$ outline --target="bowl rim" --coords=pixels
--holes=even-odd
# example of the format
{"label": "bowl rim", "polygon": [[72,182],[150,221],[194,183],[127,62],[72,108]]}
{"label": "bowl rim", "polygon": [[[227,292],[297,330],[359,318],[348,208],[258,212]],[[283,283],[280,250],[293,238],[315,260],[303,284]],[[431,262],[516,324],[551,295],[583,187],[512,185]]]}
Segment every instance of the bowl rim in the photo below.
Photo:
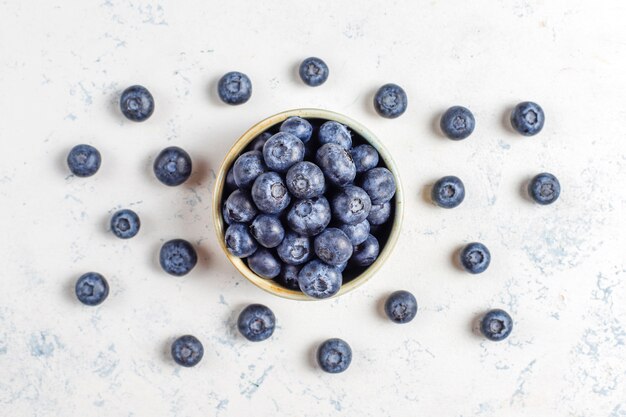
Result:
{"label": "bowl rim", "polygon": [[[367,282],[380,268],[391,254],[397,242],[400,232],[404,211],[404,203],[402,186],[398,173],[398,169],[386,148],[370,130],[360,123],[345,115],[328,110],[312,108],[300,108],[281,112],[268,117],[255,124],[240,136],[229,150],[220,166],[215,182],[212,205],[214,228],[220,245],[227,258],[240,273],[256,286],[274,295],[287,299],[306,301],[322,301],[336,298],[353,290]],[[394,219],[388,239],[375,262],[359,275],[343,286],[334,296],[323,299],[315,299],[307,296],[301,292],[288,289],[270,279],[263,278],[254,273],[243,260],[230,254],[224,243],[225,223],[222,217],[222,196],[228,169],[252,140],[269,128],[293,116],[305,118],[316,118],[336,121],[345,125],[356,132],[375,148],[394,177],[396,184]]]}

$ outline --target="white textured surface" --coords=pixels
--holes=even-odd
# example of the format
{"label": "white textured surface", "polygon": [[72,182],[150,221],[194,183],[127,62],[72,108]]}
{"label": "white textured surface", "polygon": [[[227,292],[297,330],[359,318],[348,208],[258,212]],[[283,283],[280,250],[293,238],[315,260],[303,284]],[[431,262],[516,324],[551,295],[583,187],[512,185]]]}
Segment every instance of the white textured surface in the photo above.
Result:
{"label": "white textured surface", "polygon": [[[622,1],[432,1],[274,2],[212,1],[11,1],[0,1],[0,254],[0,416],[206,416],[210,415],[361,416],[626,416],[625,154],[626,4]],[[210,206],[215,172],[231,143],[254,122],[282,110],[304,106],[328,108],[356,118],[379,135],[397,161],[407,197],[404,228],[394,254],[372,282],[336,301],[301,304],[269,296],[242,279],[221,254],[212,228]],[[151,159],[162,147],[176,144],[191,152],[195,168],[191,182],[175,189],[160,185],[151,174]],[[280,325],[271,341],[247,344],[233,331],[233,321],[243,304],[259,302],[272,306]],[[198,243],[201,261],[189,277],[175,278],[162,273],[155,260],[160,242],[178,236]],[[313,365],[312,354],[319,341],[336,335],[350,341],[355,355],[351,369],[342,375],[324,375]],[[116,94],[131,83],[145,84],[156,96],[156,114],[144,124],[125,122],[116,109]],[[542,104],[548,117],[543,133],[526,139],[509,131],[504,119],[512,104],[530,99]],[[470,107],[477,118],[476,132],[459,144],[442,138],[434,128],[439,113],[454,103]],[[427,184],[446,173],[460,176],[468,188],[467,200],[455,210],[436,209],[424,199]],[[471,322],[490,307],[505,307],[516,321],[513,335],[503,343],[489,343],[472,333]],[[373,91],[384,82],[397,82],[409,92],[409,111],[392,122],[375,116],[370,104]],[[234,108],[219,103],[214,92],[216,80],[229,69],[249,73],[255,90],[250,103]],[[390,291],[402,288],[413,291],[422,309],[413,323],[393,326],[380,315],[380,302]],[[96,145],[104,155],[101,172],[89,179],[70,178],[63,161],[70,147],[82,141]],[[554,206],[540,207],[525,200],[520,186],[532,175],[545,170],[556,174],[564,187],[561,199]],[[101,271],[113,287],[107,302],[95,309],[80,305],[71,293],[76,277],[89,270]],[[457,270],[450,259],[460,244],[476,239],[485,242],[494,256],[491,268],[478,277]],[[174,367],[166,352],[172,337],[191,332],[205,342],[205,360],[195,369]],[[143,222],[141,233],[130,241],[119,241],[105,230],[110,213],[121,206],[137,210]],[[307,88],[295,77],[297,63],[308,55],[322,56],[330,66],[330,80],[320,88]]]}

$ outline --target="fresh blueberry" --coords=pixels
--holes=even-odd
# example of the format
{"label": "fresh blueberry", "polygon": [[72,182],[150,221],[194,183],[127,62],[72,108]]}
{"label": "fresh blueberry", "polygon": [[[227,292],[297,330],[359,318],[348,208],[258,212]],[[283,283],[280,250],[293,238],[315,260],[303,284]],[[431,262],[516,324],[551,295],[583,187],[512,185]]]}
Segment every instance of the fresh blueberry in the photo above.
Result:
{"label": "fresh blueberry", "polygon": [[247,257],[251,255],[256,251],[258,247],[257,243],[253,238],[248,229],[247,225],[240,223],[232,223],[227,229],[225,233],[225,241],[228,251],[234,256],[242,258],[243,257]]}
{"label": "fresh blueberry", "polygon": [[233,172],[235,181],[238,187],[244,189],[250,189],[258,176],[268,170],[264,162],[262,152],[260,151],[249,151],[240,155],[235,162],[233,166]]}
{"label": "fresh blueberry", "polygon": [[445,176],[437,181],[432,187],[431,194],[432,201],[437,205],[444,208],[454,208],[461,204],[465,196],[465,190],[463,182],[457,176]]}
{"label": "fresh blueberry", "polygon": [[247,149],[249,150],[262,152],[263,151],[263,147],[265,143],[272,135],[271,133],[266,131],[260,134],[248,145]]}
{"label": "fresh blueberry", "polygon": [[137,122],[141,122],[147,120],[153,113],[155,106],[154,100],[152,95],[145,87],[138,85],[130,86],[122,92],[120,100],[120,110],[127,119]]}
{"label": "fresh blueberry", "polygon": [[250,226],[250,232],[257,241],[258,243],[267,248],[273,248],[279,245],[282,241],[285,235],[285,231],[280,220],[275,215],[259,214],[254,220]]}
{"label": "fresh blueberry", "polygon": [[333,143],[339,145],[349,151],[352,147],[352,143],[351,134],[347,127],[344,125],[335,121],[328,121],[321,125],[318,134],[318,139],[321,144]]}
{"label": "fresh blueberry", "polygon": [[248,101],[252,94],[252,85],[250,80],[247,75],[239,72],[229,72],[220,78],[218,85],[218,95],[223,102],[232,105],[237,105],[242,104]]}
{"label": "fresh blueberry", "polygon": [[237,324],[239,332],[248,340],[254,342],[259,342],[268,339],[274,333],[276,319],[274,314],[267,306],[259,304],[251,304],[244,308],[239,315]]}
{"label": "fresh blueberry", "polygon": [[161,246],[159,259],[160,264],[164,271],[172,275],[179,276],[185,275],[193,269],[197,262],[197,255],[195,250],[190,243],[182,239],[175,239],[166,242]]}
{"label": "fresh blueberry", "polygon": [[139,232],[140,226],[140,220],[138,216],[134,211],[127,209],[116,211],[112,217],[110,223],[111,230],[118,238],[125,239],[132,238]]}
{"label": "fresh blueberry", "polygon": [[370,145],[366,144],[362,144],[355,147],[351,150],[351,155],[356,167],[356,173],[362,173],[376,167],[379,161],[379,155],[375,148]]}
{"label": "fresh blueberry", "polygon": [[376,111],[380,116],[391,119],[396,118],[403,114],[406,110],[407,106],[407,96],[404,90],[399,86],[395,84],[386,84],[379,88],[379,89],[375,95],[374,100],[374,107]]}
{"label": "fresh blueberry", "polygon": [[299,139],[304,143],[307,143],[311,138],[313,131],[312,125],[305,119],[295,116],[294,116],[287,119],[281,124],[280,129],[281,132],[289,133],[295,136]]}
{"label": "fresh blueberry", "polygon": [[349,260],[352,255],[353,250],[353,246],[347,235],[339,229],[330,227],[326,229],[314,238],[314,249],[316,254],[319,259],[331,265],[338,266]]}
{"label": "fresh blueberry", "polygon": [[78,177],[88,177],[94,175],[100,167],[101,163],[101,154],[95,147],[85,144],[81,144],[73,147],[70,151],[67,158],[67,164],[71,172]]}
{"label": "fresh blueberry", "polygon": [[225,181],[225,187],[227,191],[231,191],[236,189],[237,187],[234,177],[233,167],[232,167],[228,170],[227,175]]}
{"label": "fresh blueberry", "polygon": [[356,167],[349,152],[341,146],[333,143],[327,143],[318,148],[316,155],[316,162],[328,180],[332,183],[339,186],[344,186],[353,182],[356,175]]}
{"label": "fresh blueberry", "polygon": [[317,259],[314,259],[306,264],[299,272],[298,279],[301,291],[310,297],[320,299],[328,298],[336,294],[340,289],[342,282],[342,272],[335,266],[329,265]]}
{"label": "fresh blueberry", "polygon": [[359,266],[368,266],[372,264],[377,258],[379,254],[380,249],[378,240],[374,236],[370,234],[364,242],[358,245],[354,246],[353,254],[350,260],[355,264]]}
{"label": "fresh blueberry", "polygon": [[350,365],[352,358],[352,351],[348,343],[341,339],[334,338],[327,340],[320,345],[317,351],[317,361],[322,370],[328,373],[339,373],[345,371]]}
{"label": "fresh blueberry", "polygon": [[157,156],[153,165],[153,170],[156,177],[161,183],[170,186],[176,186],[182,184],[190,177],[192,169],[192,161],[188,153],[179,147],[174,146],[163,149]]}
{"label": "fresh blueberry", "polygon": [[202,343],[195,337],[191,335],[185,335],[178,338],[172,343],[171,352],[172,357],[177,364],[186,367],[192,367],[198,364],[201,360],[204,353],[204,349]]}
{"label": "fresh blueberry", "polygon": [[386,202],[381,204],[372,204],[370,212],[367,219],[371,225],[376,226],[381,225],[388,221],[390,217],[391,213],[391,206],[390,202]]}
{"label": "fresh blueberry", "polygon": [[465,246],[460,253],[460,260],[461,264],[465,270],[473,274],[483,273],[488,267],[490,263],[491,257],[490,253],[486,246],[481,243],[473,242]]}
{"label": "fresh blueberry", "polygon": [[75,292],[79,301],[86,305],[93,306],[100,304],[106,299],[109,293],[109,286],[105,278],[101,274],[94,272],[89,272],[82,275],[77,281],[75,287]]}
{"label": "fresh blueberry", "polygon": [[263,278],[267,279],[271,279],[279,275],[281,268],[281,264],[269,250],[261,247],[256,250],[256,252],[247,258],[248,265],[252,271]]}
{"label": "fresh blueberry", "polygon": [[287,189],[280,175],[274,172],[268,172],[260,175],[255,181],[251,192],[252,198],[258,209],[265,213],[272,214],[276,214],[280,212],[289,205],[291,199]]}
{"label": "fresh blueberry", "polygon": [[409,291],[400,290],[392,293],[387,299],[384,306],[385,312],[389,319],[395,323],[402,324],[410,322],[416,315],[418,308],[417,302],[414,296]]}
{"label": "fresh blueberry", "polygon": [[305,150],[303,142],[295,136],[289,133],[279,132],[267,140],[263,148],[263,155],[266,165],[272,170],[283,173],[287,171],[292,166],[298,162],[303,161]]}
{"label": "fresh blueberry", "polygon": [[361,186],[369,196],[372,204],[381,204],[391,200],[396,191],[396,186],[393,174],[386,168],[379,167],[378,168],[374,168],[364,173],[361,180]]}
{"label": "fresh blueberry", "polygon": [[440,122],[440,127],[442,131],[449,139],[456,140],[461,140],[470,136],[475,128],[475,120],[473,115],[469,109],[461,106],[453,106],[447,110],[442,116]]}
{"label": "fresh blueberry", "polygon": [[321,196],[325,190],[325,181],[323,173],[319,167],[311,162],[305,161],[297,163],[291,167],[287,173],[286,180],[286,185],[288,189],[294,197],[301,199],[311,198]]}
{"label": "fresh blueberry", "polygon": [[531,102],[523,102],[516,105],[511,115],[511,125],[516,131],[525,136],[532,136],[540,132],[544,126],[545,116],[542,108],[538,104]]}
{"label": "fresh blueberry", "polygon": [[361,222],[367,218],[371,209],[371,201],[369,196],[362,188],[350,185],[344,187],[336,194],[332,200],[332,214],[334,219],[344,223],[353,225]]}
{"label": "fresh blueberry", "polygon": [[314,87],[321,85],[328,79],[329,71],[327,64],[319,58],[313,57],[308,57],[300,65],[299,70],[299,74],[303,82],[309,86]]}
{"label": "fresh blueberry", "polygon": [[507,312],[500,309],[493,309],[486,313],[481,320],[480,325],[480,331],[486,338],[492,341],[499,341],[503,340],[509,336],[513,327],[513,322],[511,317]]}
{"label": "fresh blueberry", "polygon": [[540,173],[533,178],[529,184],[528,189],[529,194],[534,201],[542,205],[547,205],[556,201],[560,194],[561,188],[558,179],[553,175],[549,173]]}
{"label": "fresh blueberry", "polygon": [[248,194],[240,190],[235,190],[229,195],[224,204],[223,215],[227,224],[235,223],[246,223],[250,222],[254,219],[258,212],[254,204]]}
{"label": "fresh blueberry", "polygon": [[297,200],[292,206],[288,212],[287,217],[287,223],[292,230],[300,234],[307,236],[313,236],[318,234],[325,229],[330,222],[331,218],[331,211],[328,201],[325,197],[321,196],[310,199]]}
{"label": "fresh blueberry", "polygon": [[286,264],[299,265],[308,261],[311,257],[313,251],[310,240],[307,236],[298,235],[297,233],[287,232],[284,239],[277,248],[278,255]]}
{"label": "fresh blueberry", "polygon": [[299,266],[287,264],[283,264],[281,270],[279,281],[285,288],[299,291],[300,289],[298,281],[298,274],[300,270]]}
{"label": "fresh blueberry", "polygon": [[350,240],[351,244],[354,246],[358,245],[364,242],[367,238],[370,232],[370,224],[367,219],[361,222],[353,225],[351,224],[343,224],[338,228],[343,231]]}

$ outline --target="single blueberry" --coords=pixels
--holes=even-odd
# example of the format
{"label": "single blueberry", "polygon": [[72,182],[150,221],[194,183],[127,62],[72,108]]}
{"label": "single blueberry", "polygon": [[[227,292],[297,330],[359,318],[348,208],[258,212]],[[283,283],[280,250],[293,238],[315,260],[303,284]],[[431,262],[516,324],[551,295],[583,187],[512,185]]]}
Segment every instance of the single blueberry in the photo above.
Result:
{"label": "single blueberry", "polygon": [[361,266],[368,266],[372,264],[377,258],[379,254],[380,249],[378,240],[374,236],[370,234],[364,242],[358,245],[354,246],[353,254],[350,260],[356,265]]}
{"label": "single blueberry", "polygon": [[346,126],[335,121],[328,121],[321,125],[318,134],[318,139],[321,145],[329,143],[333,143],[339,145],[349,151],[352,147],[351,133]]}
{"label": "single blueberry", "polygon": [[185,335],[178,338],[172,343],[171,350],[171,354],[174,361],[178,364],[185,367],[192,367],[198,364],[202,358],[204,353],[204,349],[202,343],[195,337],[191,335]]}
{"label": "single blueberry", "polygon": [[454,208],[461,204],[465,196],[465,190],[463,182],[457,176],[445,176],[438,180],[433,186],[431,192],[431,200],[437,205],[444,208]]}
{"label": "single blueberry", "polygon": [[261,247],[256,250],[256,252],[247,258],[248,265],[252,271],[261,277],[267,279],[271,279],[279,275],[281,268],[281,264],[268,249]]}
{"label": "single blueberry", "polygon": [[333,143],[327,143],[318,148],[316,155],[316,162],[328,180],[332,183],[339,186],[345,186],[354,181],[356,174],[356,167],[349,152],[341,146]]}
{"label": "single blueberry", "polygon": [[154,100],[152,95],[145,87],[138,85],[130,86],[122,92],[120,100],[120,110],[127,119],[137,122],[141,122],[146,120],[153,114],[155,106]]}
{"label": "single blueberry", "polygon": [[372,204],[370,212],[367,218],[371,226],[378,226],[383,224],[388,221],[391,215],[391,204],[389,201],[382,204]]}
{"label": "single blueberry", "polygon": [[343,231],[350,240],[351,244],[354,246],[358,245],[364,242],[367,238],[370,232],[370,224],[368,220],[364,220],[361,222],[353,225],[351,224],[343,224],[338,228]]}
{"label": "single blueberry", "polygon": [[331,202],[333,218],[343,223],[354,225],[361,222],[367,218],[371,209],[372,204],[369,196],[362,188],[349,185],[340,190],[334,197]]}
{"label": "single blueberry", "polygon": [[258,212],[250,197],[247,193],[240,190],[234,190],[229,196],[224,203],[223,215],[227,224],[236,223],[248,223],[254,219]]}
{"label": "single blueberry", "polygon": [[511,125],[516,131],[525,136],[532,136],[540,132],[544,126],[545,118],[543,110],[538,104],[531,102],[523,102],[518,104],[517,104],[511,114]]}
{"label": "single blueberry", "polygon": [[307,236],[313,236],[318,234],[325,229],[330,222],[331,218],[331,211],[328,201],[325,197],[321,196],[310,199],[304,199],[296,201],[289,210],[287,216],[287,223],[292,230],[300,234]]}
{"label": "single blueberry", "polygon": [[379,161],[379,155],[375,148],[370,145],[366,144],[362,144],[355,147],[351,150],[351,155],[356,167],[356,173],[362,173],[376,167]]}
{"label": "single blueberry", "polygon": [[307,143],[311,138],[313,131],[311,123],[305,119],[300,117],[294,116],[288,118],[281,124],[280,129],[281,132],[289,133],[295,136],[299,139],[304,143]]}
{"label": "single blueberry", "polygon": [[442,131],[449,139],[456,140],[461,140],[466,138],[471,135],[475,127],[475,120],[473,115],[469,109],[461,106],[452,106],[442,116],[440,122],[440,127]]}
{"label": "single blueberry", "polygon": [[307,236],[300,235],[293,232],[287,232],[284,239],[277,248],[278,255],[286,264],[299,265],[308,261],[311,257],[313,251],[310,240]]}
{"label": "single blueberry", "polygon": [[237,105],[242,104],[248,101],[252,94],[252,85],[248,76],[239,72],[229,72],[222,76],[218,83],[218,95],[223,102],[232,105]]}
{"label": "single blueberry", "polygon": [[225,187],[226,191],[232,191],[236,189],[237,185],[234,178],[234,174],[233,167],[232,167],[228,170],[227,175],[225,181]]}
{"label": "single blueberry", "polygon": [[345,371],[350,365],[352,358],[352,351],[348,343],[341,339],[334,338],[327,340],[320,345],[317,351],[317,361],[322,370],[328,373],[339,373]]}
{"label": "single blueberry", "polygon": [[81,144],[73,147],[70,151],[67,158],[67,164],[71,172],[78,177],[88,177],[94,175],[99,169],[101,165],[101,154],[95,147],[85,144]]}
{"label": "single blueberry", "polygon": [[276,319],[274,314],[267,306],[259,304],[251,304],[244,308],[239,315],[237,324],[239,332],[248,340],[253,342],[257,342],[265,340],[272,336],[273,332],[274,332]]}
{"label": "single blueberry", "polygon": [[303,161],[297,163],[291,167],[287,173],[286,180],[286,185],[288,189],[294,197],[301,199],[311,198],[321,196],[325,190],[325,181],[323,173],[319,167],[311,162]]}
{"label": "single blueberry", "polygon": [[293,165],[303,160],[305,151],[303,142],[295,136],[289,133],[279,132],[267,140],[263,148],[263,154],[264,160],[269,169],[282,173],[287,171]]}
{"label": "single blueberry", "polygon": [[109,286],[105,278],[101,274],[94,272],[89,272],[82,275],[77,281],[75,287],[75,293],[79,301],[86,305],[93,306],[100,304],[106,299],[109,293]]}
{"label": "single blueberry", "polygon": [[268,170],[264,162],[262,152],[260,151],[249,151],[240,155],[235,162],[233,166],[233,173],[235,181],[238,187],[244,189],[250,189],[258,176]]}
{"label": "single blueberry", "polygon": [[328,79],[329,71],[327,64],[319,58],[315,57],[308,57],[300,65],[299,70],[299,74],[303,82],[309,86],[314,87],[321,85]]}
{"label": "single blueberry", "polygon": [[513,327],[513,322],[511,317],[507,312],[500,309],[493,309],[486,313],[481,320],[480,325],[480,331],[486,338],[492,341],[499,341],[503,340],[509,336]]}
{"label": "single blueberry", "polygon": [[342,272],[335,266],[329,265],[317,259],[315,259],[305,264],[298,274],[298,279],[301,291],[310,297],[320,299],[328,298],[336,294],[340,289],[342,282]]}
{"label": "single blueberry", "polygon": [[349,260],[352,255],[353,250],[353,246],[347,235],[339,229],[330,227],[326,229],[314,238],[314,249],[316,254],[319,259],[328,264],[336,266],[340,265]]}
{"label": "single blueberry", "polygon": [[122,239],[126,239],[134,237],[139,232],[140,226],[140,220],[137,214],[133,211],[129,209],[123,209],[114,213],[110,221],[110,227],[115,236]]}
{"label": "single blueberry", "polygon": [[298,274],[301,268],[297,265],[283,264],[281,268],[281,272],[279,278],[279,283],[284,287],[293,290],[300,291],[298,280]]}
{"label": "single blueberry", "polygon": [[491,257],[490,253],[486,246],[481,243],[473,242],[465,246],[460,253],[460,260],[461,264],[466,271],[475,274],[484,272],[488,267],[490,263]]}
{"label": "single blueberry", "polygon": [[252,199],[259,210],[265,213],[272,214],[276,214],[280,212],[288,206],[291,199],[287,189],[280,175],[274,172],[266,172],[257,177],[254,183],[251,191]]}
{"label": "single blueberry", "polygon": [[192,169],[192,161],[188,153],[179,147],[174,146],[163,149],[157,156],[153,165],[153,170],[156,177],[160,182],[168,186],[176,186],[182,184],[190,177]]}
{"label": "single blueberry", "polygon": [[265,143],[272,135],[271,133],[266,131],[260,134],[252,140],[252,142],[248,145],[247,150],[250,151],[257,151],[261,152],[263,151],[263,147]]}
{"label": "single blueberry", "polygon": [[540,173],[533,178],[530,182],[528,188],[529,195],[531,196],[534,201],[542,205],[546,205],[551,204],[558,199],[561,191],[561,187],[557,178],[553,175],[549,173]]}
{"label": "single blueberry", "polygon": [[251,255],[256,251],[258,247],[257,243],[253,238],[248,229],[247,225],[240,223],[232,223],[227,229],[224,237],[226,246],[229,252],[234,256],[242,258],[243,257],[247,257]]}
{"label": "single blueberry", "polygon": [[280,220],[274,215],[264,214],[260,214],[253,221],[249,228],[252,235],[257,241],[258,243],[267,248],[273,248],[279,245],[282,241],[285,235],[285,230]]}
{"label": "single blueberry", "polygon": [[195,250],[190,243],[182,239],[174,239],[164,243],[161,248],[159,258],[160,264],[164,271],[172,275],[179,276],[185,275],[193,269],[197,262],[197,255]]}
{"label": "single blueberry", "polygon": [[386,168],[381,167],[374,168],[364,173],[361,179],[361,187],[369,195],[372,204],[381,204],[391,200],[396,191],[396,186],[393,174]]}
{"label": "single blueberry", "polygon": [[409,291],[400,290],[392,293],[387,299],[384,306],[385,312],[389,319],[395,323],[402,324],[410,322],[416,315],[418,308],[417,302],[414,296]]}
{"label": "single blueberry", "polygon": [[399,86],[395,84],[386,84],[379,88],[379,89],[375,95],[374,100],[374,107],[376,111],[380,116],[391,119],[396,118],[403,114],[406,110],[407,106],[407,96],[404,90]]}

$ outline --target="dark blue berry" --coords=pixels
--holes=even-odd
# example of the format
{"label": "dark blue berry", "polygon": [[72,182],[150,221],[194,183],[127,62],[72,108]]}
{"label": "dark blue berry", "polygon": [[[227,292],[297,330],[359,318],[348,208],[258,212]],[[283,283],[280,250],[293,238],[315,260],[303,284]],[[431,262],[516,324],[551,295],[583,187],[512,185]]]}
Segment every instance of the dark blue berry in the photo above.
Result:
{"label": "dark blue berry", "polygon": [[234,177],[233,167],[232,167],[228,170],[227,175],[225,181],[225,187],[226,191],[232,191],[236,189],[237,187]]}
{"label": "dark blue berry", "polygon": [[473,274],[483,273],[488,267],[490,263],[491,257],[490,253],[486,246],[481,243],[473,242],[465,246],[460,253],[460,260],[461,264],[465,270]]}
{"label": "dark blue berry", "polygon": [[281,272],[279,277],[279,281],[285,288],[299,291],[298,274],[301,268],[297,265],[283,264],[281,268]]}
{"label": "dark blue berry", "polygon": [[372,204],[369,196],[362,188],[350,185],[344,187],[336,194],[332,200],[332,214],[334,219],[343,223],[354,225],[361,222],[367,218],[371,209]]}
{"label": "dark blue berry", "polygon": [[227,224],[235,223],[246,223],[250,222],[254,219],[258,212],[254,204],[248,194],[240,190],[234,190],[229,196],[224,203],[223,215]]}
{"label": "dark blue berry", "polygon": [[285,235],[285,231],[280,220],[275,215],[263,214],[259,214],[254,220],[250,226],[250,232],[257,241],[258,243],[267,248],[273,248],[279,245],[282,241]]}
{"label": "dark blue berry", "polygon": [[304,143],[307,143],[311,138],[313,131],[312,125],[305,119],[295,116],[294,116],[287,119],[281,124],[280,129],[281,132],[289,133],[295,136],[299,139]]}
{"label": "dark blue berry", "polygon": [[500,309],[493,309],[486,313],[481,320],[480,325],[480,331],[486,338],[492,341],[499,341],[503,340],[509,336],[513,327],[513,322],[511,317],[507,312]]}
{"label": "dark blue berry", "polygon": [[317,352],[317,360],[319,365],[323,371],[334,374],[345,371],[350,365],[352,358],[352,351],[348,343],[341,339],[334,338],[327,340],[320,345]]}
{"label": "dark blue berry", "polygon": [[152,94],[144,87],[139,85],[135,85],[128,88],[122,92],[120,100],[120,109],[124,116],[130,120],[137,122],[141,122],[146,120],[153,114],[155,106],[154,100]]}
{"label": "dark blue berry", "polygon": [[349,260],[352,255],[353,250],[353,246],[347,235],[339,229],[330,227],[326,229],[314,238],[314,249],[316,254],[319,259],[328,264],[336,266],[340,265]]}
{"label": "dark blue berry", "polygon": [[351,134],[347,127],[344,125],[335,121],[326,121],[320,128],[318,134],[318,139],[321,144],[333,143],[339,145],[349,151],[352,147],[352,143]]}
{"label": "dark blue berry", "polygon": [[82,275],[77,281],[75,287],[75,292],[79,301],[86,305],[93,306],[100,304],[106,299],[109,293],[109,286],[105,278],[101,274],[94,272],[89,272]]}
{"label": "dark blue berry", "polygon": [[179,147],[174,146],[163,149],[157,156],[153,165],[153,170],[156,177],[161,183],[170,186],[176,186],[182,184],[190,177],[192,169],[192,161],[188,153]]}
{"label": "dark blue berry", "polygon": [[372,225],[376,226],[384,224],[390,218],[391,212],[391,206],[390,202],[386,202],[382,204],[372,204],[370,212],[367,218],[368,222]]}
{"label": "dark blue berry", "polygon": [[349,224],[343,224],[338,228],[343,231],[350,240],[353,246],[359,245],[364,242],[367,238],[370,232],[370,224],[368,220],[364,220],[361,222],[353,225]]}
{"label": "dark blue berry", "polygon": [[321,85],[328,79],[329,71],[327,64],[319,58],[313,57],[309,57],[302,62],[299,68],[299,74],[303,82],[309,86],[314,87]]}
{"label": "dark blue berry", "polygon": [[263,148],[263,154],[264,160],[269,169],[274,171],[283,173],[287,171],[290,167],[304,159],[305,148],[303,142],[295,136],[289,133],[279,132],[267,140]]}
{"label": "dark blue berry", "polygon": [[294,197],[301,199],[311,198],[321,196],[325,190],[325,181],[323,173],[319,167],[311,162],[305,161],[297,163],[291,167],[287,173],[286,180],[286,185],[288,189]]}
{"label": "dark blue berry", "polygon": [[379,115],[386,118],[397,118],[405,112],[407,107],[407,96],[404,90],[399,86],[395,84],[385,84],[376,92],[374,99],[374,108]]}
{"label": "dark blue berry", "polygon": [[70,151],[67,158],[67,164],[71,172],[78,177],[88,177],[94,175],[100,167],[101,163],[101,154],[95,147],[85,144],[81,144],[73,147]]}
{"label": "dark blue berry", "polygon": [[250,80],[247,75],[239,72],[229,72],[220,78],[218,85],[218,95],[223,102],[232,105],[237,105],[242,104],[248,101],[252,94],[252,85]]}
{"label": "dark blue berry", "polygon": [[431,194],[432,201],[437,205],[444,208],[454,208],[461,204],[465,196],[465,190],[463,182],[457,176],[445,176],[437,181],[432,187]]}
{"label": "dark blue berry", "polygon": [[204,353],[204,349],[202,343],[195,337],[191,335],[185,335],[178,338],[172,343],[171,352],[172,357],[177,364],[186,367],[192,367],[198,364],[201,360]]}
{"label": "dark blue berry", "polygon": [[332,183],[339,186],[344,186],[353,182],[356,175],[356,167],[348,150],[339,145],[332,143],[327,143],[318,148],[316,155],[316,162],[328,180]]}
{"label": "dark blue berry", "polygon": [[516,105],[511,115],[511,125],[516,131],[525,136],[532,136],[540,132],[544,126],[545,118],[544,112],[538,104],[531,102],[523,102]]}
{"label": "dark blue berry", "polygon": [[258,304],[251,304],[244,308],[239,315],[237,324],[239,332],[248,340],[253,342],[257,342],[265,340],[272,336],[273,332],[274,332],[276,319],[272,311],[264,305]]}
{"label": "dark blue berry", "polygon": [[110,224],[111,231],[119,238],[126,239],[134,237],[138,232],[140,228],[140,220],[138,216],[134,211],[127,209],[123,209],[114,213],[111,219]]}
{"label": "dark blue berry", "polygon": [[361,188],[369,195],[372,204],[381,204],[390,200],[394,196],[396,189],[395,179],[392,173],[387,168],[381,167],[374,168],[364,173],[361,179]]}
{"label": "dark blue berry", "polygon": [[440,122],[440,127],[442,131],[449,139],[456,140],[461,140],[466,138],[471,135],[475,127],[475,120],[473,115],[469,109],[461,106],[453,106],[446,111],[442,116]]}
{"label": "dark blue berry", "polygon": [[287,189],[280,175],[274,172],[268,172],[260,175],[255,181],[251,191],[252,199],[259,210],[265,213],[272,214],[276,214],[280,212],[288,206],[291,199]]}
{"label": "dark blue berry", "polygon": [[308,261],[311,257],[313,251],[310,240],[307,236],[300,235],[293,232],[287,232],[286,236],[277,248],[278,255],[286,264],[299,265]]}
{"label": "dark blue berry", "polygon": [[256,250],[256,252],[247,258],[248,265],[253,272],[265,279],[271,279],[279,275],[281,268],[281,264],[268,249],[261,247]]}
{"label": "dark blue berry", "polygon": [[233,256],[240,257],[247,257],[251,255],[256,251],[258,247],[257,243],[249,231],[247,225],[240,223],[232,223],[227,229],[225,233],[225,243],[228,250]]}
{"label": "dark blue berry", "polygon": [[413,294],[407,291],[400,290],[392,293],[386,300],[384,307],[385,312],[389,319],[395,323],[402,324],[410,322],[416,315],[418,308],[417,302]]}
{"label": "dark blue berry", "polygon": [[329,265],[317,259],[315,259],[305,264],[299,272],[298,279],[301,291],[310,297],[320,299],[328,298],[336,294],[340,289],[342,282],[342,272],[335,266]]}
{"label": "dark blue berry", "polygon": [[244,189],[250,189],[258,176],[268,170],[264,162],[262,152],[260,151],[249,151],[240,155],[235,162],[233,166],[233,171],[234,179],[238,187]]}
{"label": "dark blue berry", "polygon": [[263,147],[265,143],[272,135],[271,133],[266,131],[260,134],[248,145],[247,150],[257,151],[261,152],[263,151]]}
{"label": "dark blue berry", "polygon": [[358,245],[354,246],[353,254],[350,260],[356,265],[361,266],[368,266],[372,264],[377,258],[379,254],[380,249],[378,240],[374,236],[370,234],[364,242]]}
{"label": "dark blue berry", "polygon": [[193,269],[197,262],[197,255],[195,250],[190,243],[182,239],[175,239],[166,242],[161,246],[159,259],[160,264],[164,271],[172,275],[179,276],[185,275]]}
{"label": "dark blue berry", "polygon": [[560,194],[561,190],[560,184],[557,178],[553,175],[549,173],[540,173],[531,180],[528,186],[528,192],[534,201],[542,205],[546,205],[551,204],[557,200]]}
{"label": "dark blue berry", "polygon": [[318,234],[325,229],[330,222],[331,218],[331,211],[328,201],[325,197],[321,196],[310,199],[297,200],[292,206],[288,212],[287,217],[287,223],[292,230],[300,234],[307,236],[313,236]]}
{"label": "dark blue berry", "polygon": [[362,173],[376,167],[379,161],[379,155],[375,148],[370,145],[366,144],[362,144],[353,148],[351,151],[351,155],[353,160],[355,164],[357,173]]}

